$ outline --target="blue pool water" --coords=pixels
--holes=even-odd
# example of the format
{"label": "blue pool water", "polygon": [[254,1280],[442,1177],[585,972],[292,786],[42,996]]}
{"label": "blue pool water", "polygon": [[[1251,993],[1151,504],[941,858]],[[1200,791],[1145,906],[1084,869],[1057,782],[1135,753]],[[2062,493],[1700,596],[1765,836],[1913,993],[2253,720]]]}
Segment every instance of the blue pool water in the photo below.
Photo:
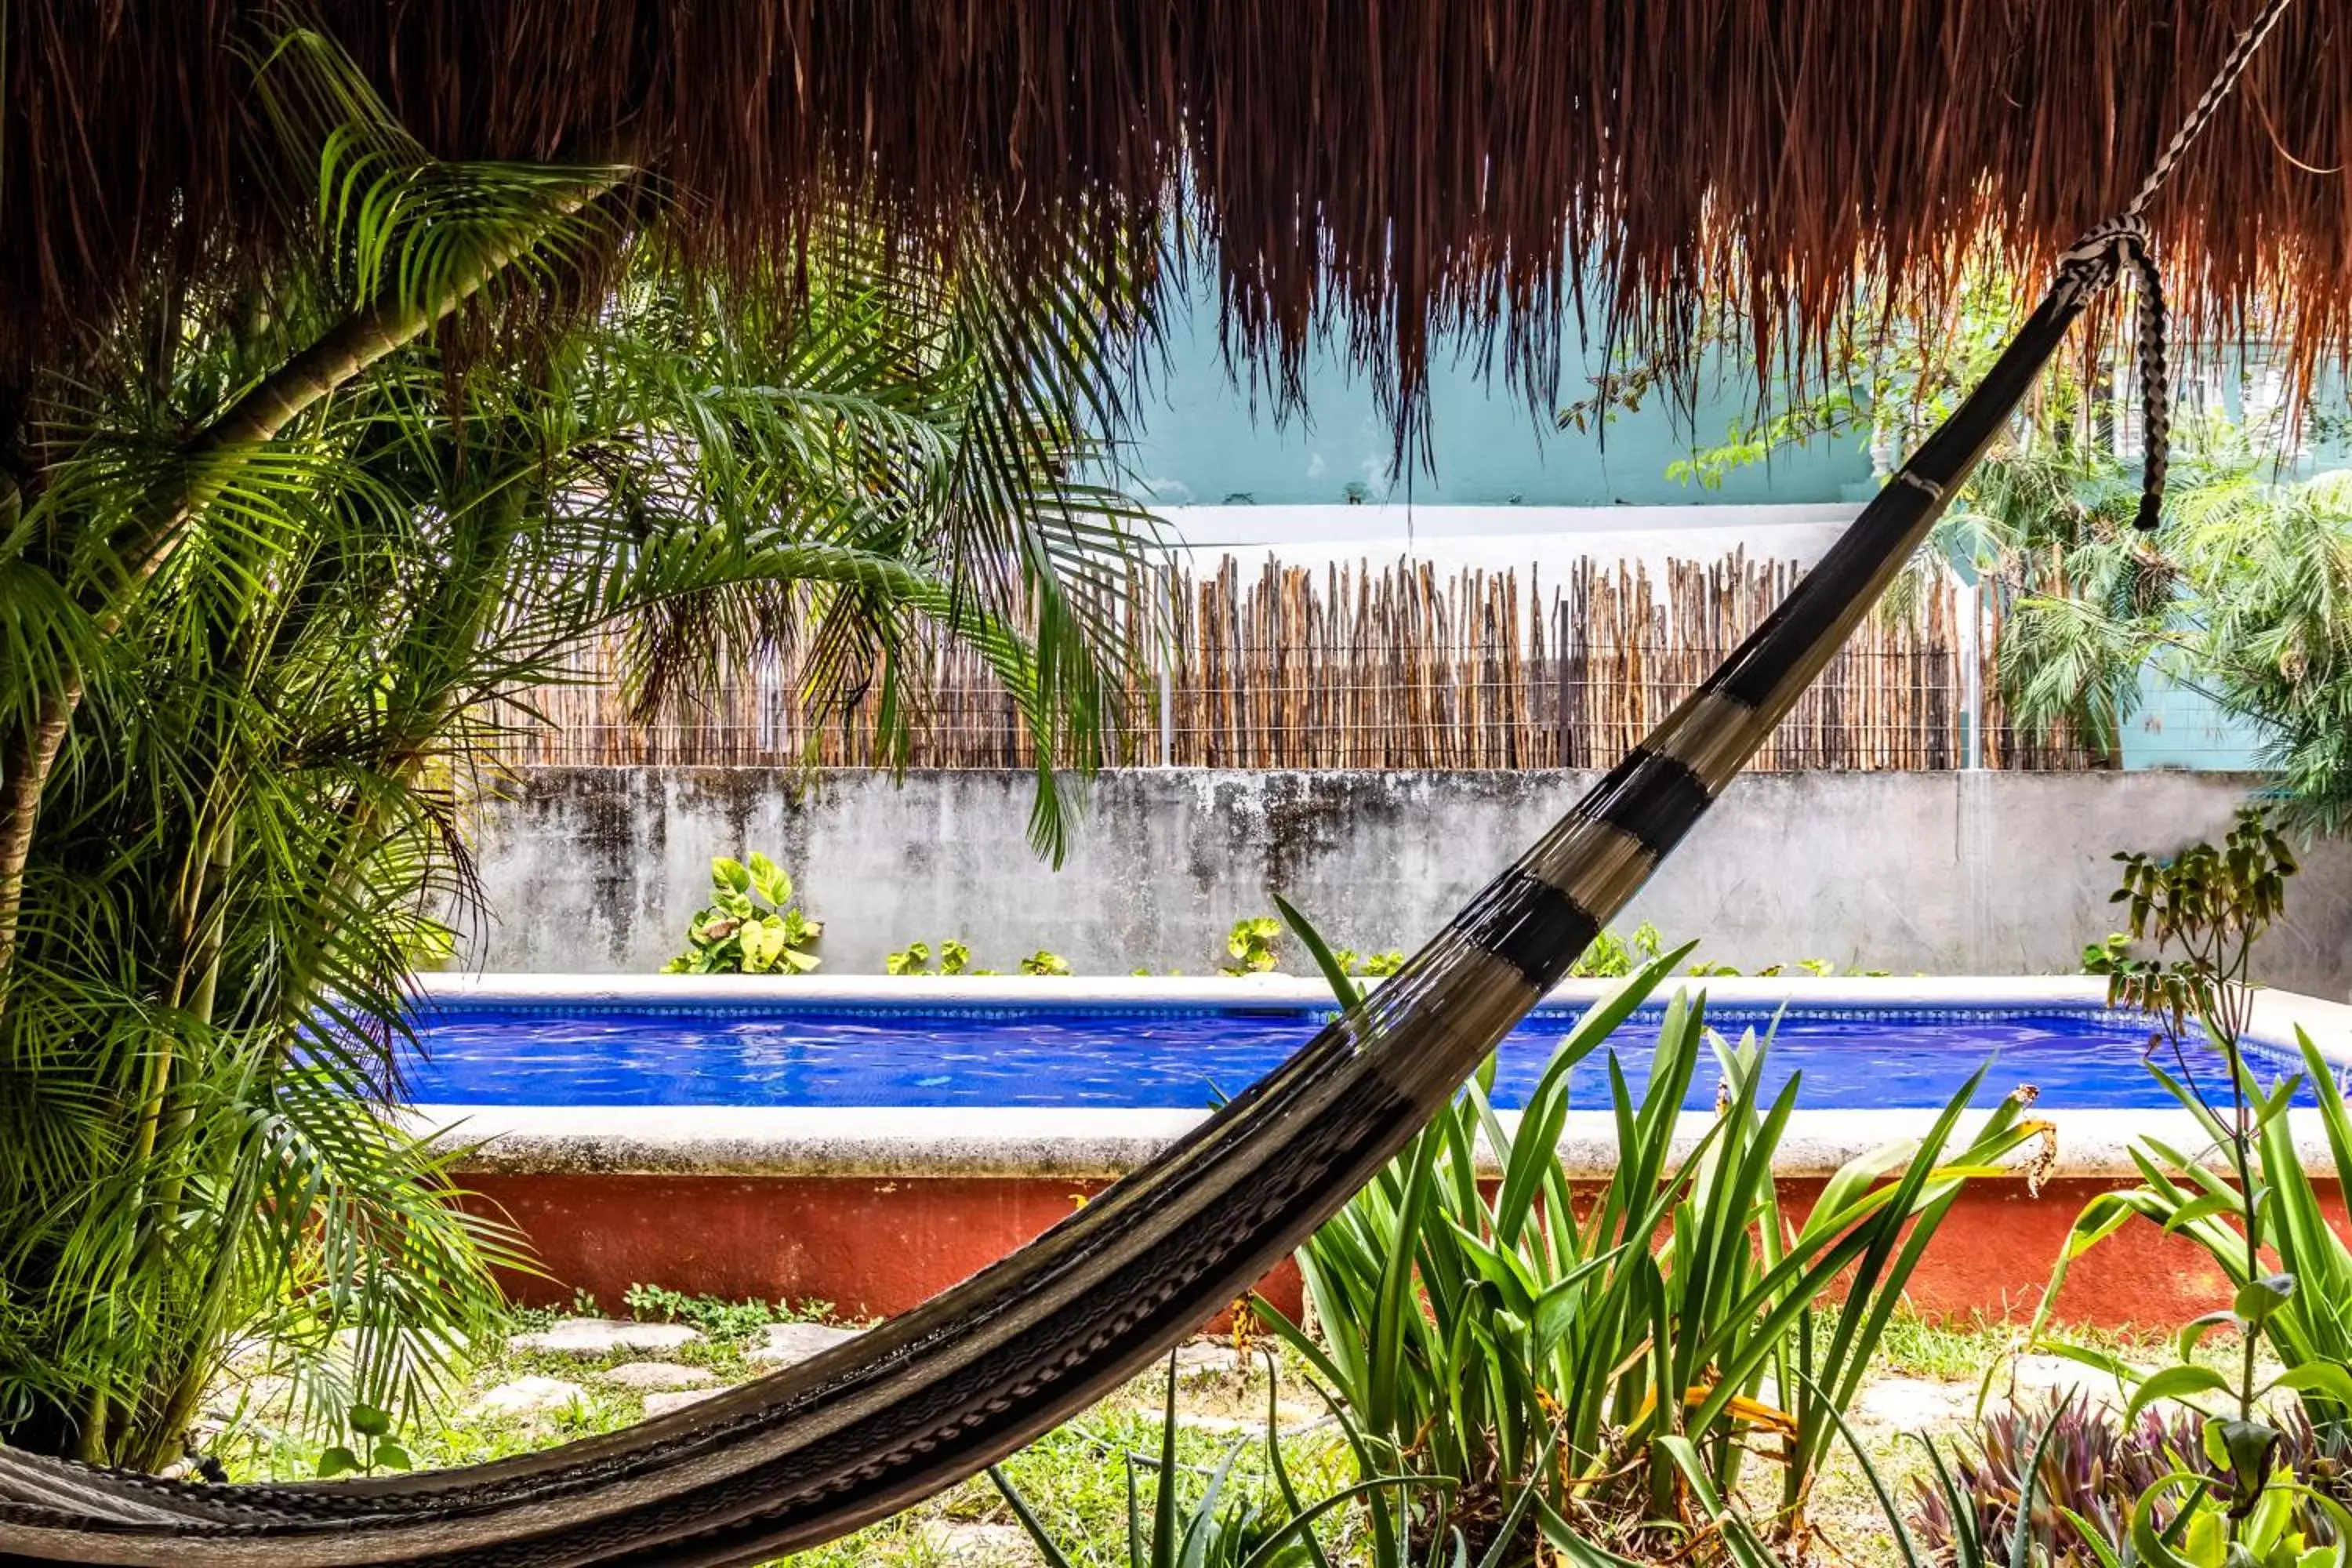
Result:
{"label": "blue pool water", "polygon": [[[414,1098],[426,1103],[501,1105],[1045,1106],[1201,1108],[1248,1086],[1312,1035],[1328,1013],[1278,1008],[675,1007],[520,1005],[427,1011],[410,1079]],[[2042,1008],[1790,1008],[1781,1019],[1770,1056],[1768,1092],[1795,1071],[1804,1075],[1801,1103],[1811,1108],[1916,1107],[1944,1104],[1980,1063],[1992,1062],[1979,1098],[1988,1105],[2022,1082],[2037,1085],[2047,1106],[2148,1107],[2173,1103],[2144,1068],[2146,1027],[2116,1015]],[[1576,1016],[1569,1010],[1537,1012],[1501,1047],[1495,1100],[1517,1107]],[[1621,1028],[1612,1042],[1637,1089],[1644,1079],[1662,1014],[1644,1009]],[[1576,1104],[1606,1105],[1606,1068],[1599,1056],[1580,1064],[1571,1081]],[[1710,1009],[1709,1024],[1729,1036],[1771,1026],[1769,1009]],[[1717,1074],[1705,1062],[1692,1090],[1695,1108],[1713,1103]],[[2219,1072],[2219,1058],[2200,1048],[2187,1064],[2202,1077]],[[2272,1056],[2257,1070],[2283,1074],[2286,1060]]]}

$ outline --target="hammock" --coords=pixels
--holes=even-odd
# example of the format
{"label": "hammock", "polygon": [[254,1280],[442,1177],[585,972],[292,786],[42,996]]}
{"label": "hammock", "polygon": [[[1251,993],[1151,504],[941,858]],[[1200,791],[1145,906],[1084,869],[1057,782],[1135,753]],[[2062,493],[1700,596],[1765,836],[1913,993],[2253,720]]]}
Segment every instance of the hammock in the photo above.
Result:
{"label": "hammock", "polygon": [[1550,988],[1739,772],[1903,566],[2091,300],[2127,268],[2137,273],[2148,455],[2140,522],[2152,527],[2164,478],[2165,385],[2161,310],[2141,211],[2288,3],[2269,0],[2126,212],[2063,254],[2054,285],[1968,400],[1931,435],[1760,628],[1526,854],[1493,881],[1394,976],[1193,1132],[1030,1245],[913,1310],[820,1356],[623,1432],[468,1468],[340,1482],[227,1487],[163,1480],[0,1449],[0,1568],[39,1563],[257,1568],[396,1563],[408,1568],[711,1568],[755,1562],[837,1537],[969,1478],[1114,1390],[1259,1279],[1401,1149]]}

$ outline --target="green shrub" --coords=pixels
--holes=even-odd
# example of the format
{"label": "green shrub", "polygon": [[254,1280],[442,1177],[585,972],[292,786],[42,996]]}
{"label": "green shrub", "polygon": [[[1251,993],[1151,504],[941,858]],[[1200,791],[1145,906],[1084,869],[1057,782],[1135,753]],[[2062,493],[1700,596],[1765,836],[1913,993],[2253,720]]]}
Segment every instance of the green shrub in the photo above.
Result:
{"label": "green shrub", "polygon": [[1064,957],[1049,951],[1041,949],[1019,961],[1018,967],[1021,973],[1036,976],[1066,976],[1072,973],[1071,966]]}
{"label": "green shrub", "polygon": [[1280,923],[1274,917],[1259,916],[1237,921],[1230,931],[1226,946],[1233,962],[1222,966],[1225,973],[1237,974],[1270,972],[1276,968],[1278,961],[1277,945],[1280,931]]}
{"label": "green shrub", "polygon": [[794,903],[792,879],[765,855],[753,851],[747,864],[724,857],[712,860],[712,900],[688,922],[687,951],[664,964],[663,973],[802,973],[817,969],[821,961],[813,951],[824,929]]}
{"label": "green shrub", "polygon": [[[1738,978],[1748,973],[1727,963],[1696,963],[1690,965],[1685,973],[1693,977],[1723,977]],[[1840,973],[1835,962],[1823,959],[1803,959],[1796,962],[1793,967],[1806,975],[1817,978],[1833,977]],[[1753,970],[1752,977],[1771,978],[1783,976],[1790,966],[1777,963]],[[1843,972],[1849,975],[1874,977],[1885,977],[1890,973],[1883,969],[1850,969]]]}
{"label": "green shrub", "polygon": [[[2185,1470],[2219,1484],[2224,1474],[2205,1453],[2200,1418],[2183,1412],[2167,1417],[2147,1411],[2127,1424],[2102,1406],[2073,1399],[2037,1411],[1993,1410],[1978,1421],[1970,1442],[1956,1446],[1947,1470],[1954,1490],[1926,1476],[1914,1479],[1912,1510],[1921,1542],[1938,1561],[1957,1561],[1959,1543],[1970,1531],[2002,1560],[2013,1551],[2028,1467],[2039,1454],[2037,1497],[2029,1531],[2033,1558],[2055,1568],[2095,1568],[2129,1554],[2132,1511],[2143,1497],[2155,1495],[2150,1521],[2162,1530],[2179,1513],[2179,1500],[2159,1489],[2166,1477]],[[2316,1489],[2340,1505],[2352,1503],[2352,1457],[2341,1435],[2323,1432],[2298,1410],[2283,1420],[2278,1459],[2290,1474],[2312,1478]],[[2335,1540],[2333,1521],[2326,1508],[2306,1498],[2296,1510],[2296,1526],[2309,1541],[2325,1543]],[[1973,1519],[1956,1516],[1956,1500]]]}
{"label": "green shrub", "polygon": [[1624,978],[1659,957],[1663,950],[1663,937],[1655,926],[1646,921],[1637,927],[1629,941],[1606,929],[1598,934],[1568,971],[1570,978]]}
{"label": "green shrub", "polygon": [[[1656,926],[1646,921],[1636,927],[1629,939],[1604,929],[1568,971],[1570,978],[1624,978],[1659,957],[1667,946]],[[1694,963],[1685,973],[1695,977],[1741,977],[1744,972],[1727,963]],[[1828,977],[1838,973],[1837,964],[1825,959],[1800,959],[1792,967],[1814,977]],[[1781,976],[1790,965],[1777,963],[1753,971],[1754,977],[1767,978]],[[1856,970],[1848,973],[1884,976],[1885,970]]]}
{"label": "green shrub", "polygon": [[349,1405],[344,1417],[352,1436],[349,1442],[331,1445],[322,1452],[316,1471],[321,1479],[352,1473],[373,1474],[383,1469],[404,1471],[414,1468],[411,1457],[392,1435],[392,1415],[388,1412],[362,1403]]}
{"label": "green shrub", "polygon": [[[895,976],[932,973],[929,967],[932,954],[928,943],[914,942],[902,950],[886,955],[886,973]],[[969,973],[970,947],[962,942],[950,939],[941,942],[939,951],[940,965],[937,973],[943,976],[955,976]]]}
{"label": "green shrub", "polygon": [[833,1313],[832,1302],[813,1300],[795,1303],[782,1300],[772,1302],[752,1297],[734,1301],[712,1295],[688,1294],[655,1285],[634,1283],[625,1292],[624,1300],[634,1318],[641,1321],[679,1322],[691,1326],[715,1342],[729,1342],[751,1339],[771,1323],[824,1321]]}

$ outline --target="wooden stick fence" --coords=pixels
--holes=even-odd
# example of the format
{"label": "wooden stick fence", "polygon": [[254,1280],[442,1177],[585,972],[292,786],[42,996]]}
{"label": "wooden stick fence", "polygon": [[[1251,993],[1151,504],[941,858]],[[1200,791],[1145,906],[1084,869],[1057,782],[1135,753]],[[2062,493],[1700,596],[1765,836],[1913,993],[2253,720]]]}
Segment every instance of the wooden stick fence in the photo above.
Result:
{"label": "wooden stick fence", "polygon": [[[1113,762],[1228,768],[1502,769],[1608,766],[1777,605],[1801,573],[1793,563],[1734,554],[1714,562],[1668,561],[1654,579],[1645,565],[1580,561],[1549,587],[1536,571],[1438,570],[1424,563],[1299,569],[1270,563],[1248,579],[1230,556],[1204,576],[1172,568],[1142,584],[1130,606],[1136,658],[1120,675],[1126,724],[1106,742]],[[631,720],[608,647],[584,656],[575,682],[516,694],[539,718],[516,729],[507,759],[520,765],[789,764],[994,768],[1031,766],[1034,744],[1016,704],[980,658],[961,645],[939,640],[908,651],[919,690],[901,755],[887,742],[877,693],[826,709],[808,702],[796,669],[782,659],[730,674],[686,710],[647,724]],[[1940,770],[1966,765],[1968,617],[1977,614],[1975,595],[1949,572],[1916,576],[1894,610],[1868,619],[1763,750],[1759,770]],[[2011,732],[1997,700],[1998,610],[1989,604],[1972,644],[1982,652],[1983,766],[2046,769],[2087,766],[2079,752]]]}

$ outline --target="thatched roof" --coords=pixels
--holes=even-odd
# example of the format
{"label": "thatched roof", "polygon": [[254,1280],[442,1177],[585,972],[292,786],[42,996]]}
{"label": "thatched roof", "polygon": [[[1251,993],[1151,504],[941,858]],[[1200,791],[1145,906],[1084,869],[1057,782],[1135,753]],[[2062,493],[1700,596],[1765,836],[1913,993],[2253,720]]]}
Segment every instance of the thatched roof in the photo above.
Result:
{"label": "thatched roof", "polygon": [[[851,195],[905,231],[950,246],[978,237],[1051,256],[1073,223],[1150,251],[1181,205],[1213,263],[1236,342],[1295,354],[1319,321],[1352,324],[1357,353],[1413,383],[1432,327],[1495,328],[1515,365],[1542,367],[1582,281],[1616,328],[1667,336],[1705,292],[1732,297],[1761,332],[1819,333],[1845,313],[1858,279],[1933,285],[1980,238],[2033,275],[2051,251],[2120,205],[2200,89],[2256,0],[315,0],[313,10],[420,137],[447,156],[634,158],[654,174],[680,256],[730,267],[776,259],[825,205]],[[267,247],[272,221],[251,192],[250,41],[271,0],[19,0],[6,7],[5,141],[0,154],[0,358],[20,368],[109,315],[133,279]],[[2352,346],[2352,5],[2301,0],[2154,214],[2177,300],[2195,333],[2233,335],[2255,314],[2305,355]]]}

